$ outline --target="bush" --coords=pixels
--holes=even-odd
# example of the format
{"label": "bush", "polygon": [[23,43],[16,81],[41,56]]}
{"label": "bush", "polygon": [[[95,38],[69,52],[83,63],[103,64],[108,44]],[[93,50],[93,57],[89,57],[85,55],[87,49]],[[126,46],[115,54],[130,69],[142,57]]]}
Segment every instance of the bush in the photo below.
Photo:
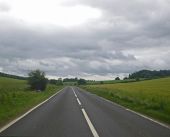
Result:
{"label": "bush", "polygon": [[84,79],[79,79],[78,81],[78,85],[85,85],[86,84],[86,80]]}
{"label": "bush", "polygon": [[48,81],[45,77],[45,73],[39,70],[33,70],[35,71],[31,71],[28,75],[29,76],[28,80],[28,84],[29,84],[31,89],[39,91],[40,90],[41,91],[45,90],[47,85]]}
{"label": "bush", "polygon": [[120,78],[118,77],[116,77],[115,80],[120,80]]}

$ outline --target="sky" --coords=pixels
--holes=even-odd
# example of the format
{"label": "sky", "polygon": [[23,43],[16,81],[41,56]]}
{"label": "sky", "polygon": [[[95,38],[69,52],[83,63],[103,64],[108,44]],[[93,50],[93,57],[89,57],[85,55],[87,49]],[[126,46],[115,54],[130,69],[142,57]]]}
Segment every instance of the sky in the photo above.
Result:
{"label": "sky", "polygon": [[156,70],[165,69],[170,69],[170,0],[132,0],[128,1],[122,0],[0,0],[0,71],[12,74],[25,76],[32,70],[39,69],[46,72],[46,74],[49,78],[68,77],[75,77],[98,80],[112,79],[117,76],[123,77],[129,74],[142,69]]}

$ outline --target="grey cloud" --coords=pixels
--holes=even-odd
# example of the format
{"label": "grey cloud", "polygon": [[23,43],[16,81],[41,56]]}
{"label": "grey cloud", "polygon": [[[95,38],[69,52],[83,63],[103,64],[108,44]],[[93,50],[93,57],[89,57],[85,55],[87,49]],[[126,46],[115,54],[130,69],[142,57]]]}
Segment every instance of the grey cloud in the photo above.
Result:
{"label": "grey cloud", "polygon": [[18,74],[25,74],[32,69],[40,68],[52,76],[56,75],[57,76],[66,77],[70,75],[73,76],[81,76],[86,77],[94,75],[103,76],[107,76],[113,74],[125,74],[142,69],[170,69],[170,64],[169,54],[170,52],[170,25],[169,4],[168,0],[161,1],[147,0],[142,1],[104,0],[97,1],[97,0],[92,1],[86,0],[73,0],[69,6],[72,6],[76,4],[83,4],[100,9],[103,14],[100,19],[92,20],[81,26],[68,29],[55,26],[35,26],[27,25],[23,22],[15,19],[7,18],[0,18],[0,70],[6,72],[10,72]]}
{"label": "grey cloud", "polygon": [[0,3],[0,12],[6,12],[10,11],[11,8],[10,7],[7,3],[1,2]]}

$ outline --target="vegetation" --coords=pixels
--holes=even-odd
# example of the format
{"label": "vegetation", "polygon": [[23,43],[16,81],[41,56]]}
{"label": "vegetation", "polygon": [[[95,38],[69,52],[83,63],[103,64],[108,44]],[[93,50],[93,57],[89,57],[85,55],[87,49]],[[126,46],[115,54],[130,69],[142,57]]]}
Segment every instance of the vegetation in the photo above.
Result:
{"label": "vegetation", "polygon": [[67,78],[63,79],[63,84],[66,85],[83,85],[87,83],[85,79],[79,78],[81,79],[75,78]]}
{"label": "vegetation", "polygon": [[[136,79],[126,79],[124,80],[111,80],[97,81],[93,81],[95,80],[91,81],[87,80],[86,83],[87,85],[91,85],[104,84],[110,84],[123,83],[136,82]],[[144,79],[139,79],[142,80]]]}
{"label": "vegetation", "polygon": [[67,78],[63,79],[63,82],[77,82],[78,80],[78,78]]}
{"label": "vegetation", "polygon": [[108,84],[95,85],[91,85],[81,86],[85,89],[90,92],[98,95],[120,104],[134,110],[152,117],[170,124],[170,78],[164,78],[160,79],[150,80],[137,82],[129,83]]}
{"label": "vegetation", "polygon": [[36,71],[32,71],[27,75],[29,75],[28,82],[29,86],[30,84],[31,89],[39,91],[40,89],[40,91],[44,91],[46,88],[48,80],[49,79],[45,78],[45,73],[39,70],[34,70]]}
{"label": "vegetation", "polygon": [[115,80],[120,80],[120,78],[118,77],[116,77]]}
{"label": "vegetation", "polygon": [[154,71],[146,70],[142,70],[137,72],[136,72],[129,75],[129,79],[135,79],[144,78],[149,79],[158,78],[170,76],[170,70],[166,70]]}
{"label": "vegetation", "polygon": [[51,84],[58,85],[63,85],[63,82],[61,78],[57,79],[59,80],[53,79],[49,80],[50,85]]}
{"label": "vegetation", "polygon": [[78,85],[85,85],[86,84],[86,80],[84,79],[79,79],[78,81]]}
{"label": "vegetation", "polygon": [[46,99],[50,96],[52,95],[60,89],[63,87],[49,84],[44,92],[37,92],[33,91],[28,88],[27,81],[23,80],[18,80],[9,78],[1,77],[0,78],[0,126],[1,126],[12,119],[23,113],[31,108],[35,105],[41,102]]}

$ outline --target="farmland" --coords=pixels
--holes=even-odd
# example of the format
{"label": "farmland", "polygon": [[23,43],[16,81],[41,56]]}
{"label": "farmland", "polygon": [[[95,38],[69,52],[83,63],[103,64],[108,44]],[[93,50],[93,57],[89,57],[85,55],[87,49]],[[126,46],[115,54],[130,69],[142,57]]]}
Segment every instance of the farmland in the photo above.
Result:
{"label": "farmland", "polygon": [[108,84],[92,85],[81,86],[85,89],[90,92],[98,95],[117,103],[136,111],[137,111],[144,114],[159,120],[170,124],[170,78],[163,78],[159,79],[151,80],[137,82],[127,83]]}
{"label": "farmland", "polygon": [[49,85],[48,85],[47,89],[43,92],[38,92],[29,90],[27,83],[25,80],[18,80],[10,78],[0,77],[0,126],[1,126],[9,121],[14,118],[23,113],[35,105],[39,103],[47,98],[53,94],[57,91],[62,88],[61,86]]}

